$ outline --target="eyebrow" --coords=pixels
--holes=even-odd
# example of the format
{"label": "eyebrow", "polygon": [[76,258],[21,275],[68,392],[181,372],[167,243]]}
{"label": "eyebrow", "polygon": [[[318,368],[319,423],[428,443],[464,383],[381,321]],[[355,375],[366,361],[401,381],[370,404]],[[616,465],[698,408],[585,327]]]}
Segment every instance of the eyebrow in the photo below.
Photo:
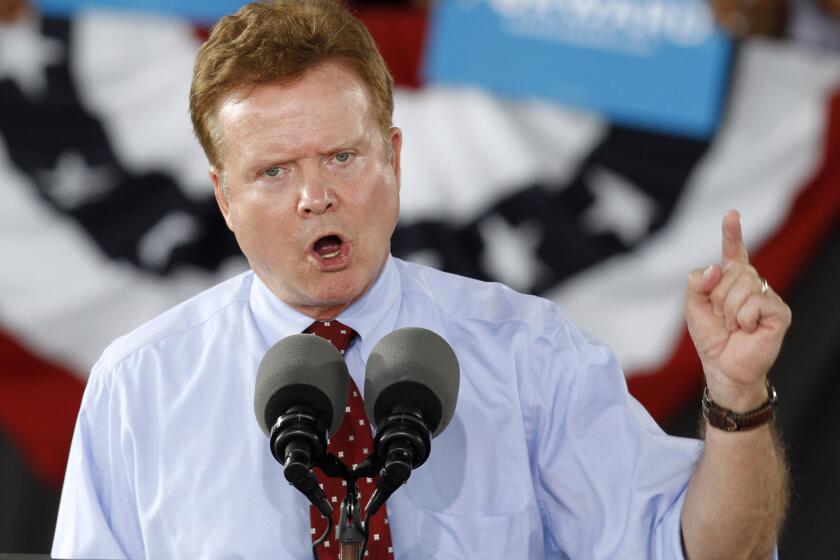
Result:
{"label": "eyebrow", "polygon": [[[344,139],[331,143],[327,149],[318,151],[318,155],[322,157],[327,156],[345,151],[357,150],[363,145],[368,144],[369,136],[364,129],[360,134],[354,134]],[[252,172],[256,172],[274,166],[282,166],[296,161],[301,158],[292,152],[286,151],[272,154],[271,153],[258,157],[253,160],[253,164],[247,168]]]}
{"label": "eyebrow", "polygon": [[338,153],[352,149],[356,149],[365,142],[366,134],[361,134],[349,139],[335,143],[328,149],[321,152],[321,155],[328,155]]}

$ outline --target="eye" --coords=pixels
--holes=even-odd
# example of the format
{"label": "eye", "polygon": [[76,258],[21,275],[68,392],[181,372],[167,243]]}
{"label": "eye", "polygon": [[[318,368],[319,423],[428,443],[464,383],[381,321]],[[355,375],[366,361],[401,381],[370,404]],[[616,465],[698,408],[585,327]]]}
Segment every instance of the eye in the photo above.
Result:
{"label": "eye", "polygon": [[346,152],[342,152],[340,153],[339,153],[334,156],[336,161],[340,163],[344,163],[348,161],[350,159],[351,155],[350,153]]}
{"label": "eye", "polygon": [[264,174],[269,177],[276,177],[280,172],[280,168],[278,167],[272,167],[265,170]]}

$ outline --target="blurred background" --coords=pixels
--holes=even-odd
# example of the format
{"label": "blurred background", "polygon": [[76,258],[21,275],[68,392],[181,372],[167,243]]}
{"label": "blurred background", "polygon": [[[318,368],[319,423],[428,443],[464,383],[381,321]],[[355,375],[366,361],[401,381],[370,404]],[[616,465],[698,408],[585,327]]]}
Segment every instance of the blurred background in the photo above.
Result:
{"label": "blurred background", "polygon": [[[840,18],[836,0],[603,0],[441,0],[437,2],[354,2],[350,5],[373,33],[397,82],[395,124],[404,130],[402,217],[391,246],[395,255],[554,299],[575,321],[616,350],[632,391],[668,432],[689,437],[697,432],[702,373],[684,326],[681,307],[686,273],[719,259],[721,218],[728,208],[739,208],[753,263],[793,308],[794,322],[772,375],[780,396],[778,420],[790,457],[794,484],[790,516],[780,543],[782,558],[839,558],[840,541],[840,319]],[[215,207],[205,159],[191,133],[186,101],[195,53],[215,20],[240,6],[236,0],[0,0],[0,435],[0,552],[48,553],[73,426],[89,368],[110,340],[247,266]]]}

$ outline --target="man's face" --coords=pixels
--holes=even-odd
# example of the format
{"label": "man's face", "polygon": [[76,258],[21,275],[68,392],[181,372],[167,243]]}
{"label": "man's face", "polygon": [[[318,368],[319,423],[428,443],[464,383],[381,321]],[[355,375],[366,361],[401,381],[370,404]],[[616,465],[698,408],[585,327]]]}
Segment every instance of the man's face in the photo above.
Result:
{"label": "man's face", "polygon": [[315,319],[331,319],[364,293],[375,279],[389,254],[390,240],[398,218],[401,132],[394,127],[386,141],[372,114],[370,94],[357,75],[338,62],[325,62],[307,71],[300,80],[288,85],[262,84],[240,100],[233,96],[221,103],[216,120],[221,140],[221,155],[224,173],[212,167],[210,173],[221,212],[256,274],[284,302]]}

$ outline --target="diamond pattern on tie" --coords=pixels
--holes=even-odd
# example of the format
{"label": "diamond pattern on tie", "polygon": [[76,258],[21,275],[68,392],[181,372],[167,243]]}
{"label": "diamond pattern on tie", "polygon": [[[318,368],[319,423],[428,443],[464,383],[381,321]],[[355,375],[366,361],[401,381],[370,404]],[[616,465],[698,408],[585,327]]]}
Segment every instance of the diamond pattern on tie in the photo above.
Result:
{"label": "diamond pattern on tie", "polygon": [[[373,437],[358,388],[351,377],[349,381],[349,393],[346,412],[341,425],[329,440],[328,451],[341,459],[344,463],[353,468],[367,458],[368,451],[373,448]],[[387,504],[368,522],[369,537],[366,557],[377,560],[390,560],[394,558],[387,518]],[[330,341],[343,354],[356,336],[355,331],[337,321],[316,321],[305,332],[315,334]],[[319,469],[315,469],[315,474],[334,510],[333,517],[334,523],[338,524],[340,510],[339,506],[346,494],[346,487],[342,479],[326,477]],[[366,505],[376,486],[377,477],[360,479],[357,484],[360,494],[360,502],[362,509]],[[322,560],[338,558],[340,548],[333,533],[318,550],[319,556]],[[311,540],[316,541],[326,529],[327,522],[312,505],[310,515],[313,531]]]}

